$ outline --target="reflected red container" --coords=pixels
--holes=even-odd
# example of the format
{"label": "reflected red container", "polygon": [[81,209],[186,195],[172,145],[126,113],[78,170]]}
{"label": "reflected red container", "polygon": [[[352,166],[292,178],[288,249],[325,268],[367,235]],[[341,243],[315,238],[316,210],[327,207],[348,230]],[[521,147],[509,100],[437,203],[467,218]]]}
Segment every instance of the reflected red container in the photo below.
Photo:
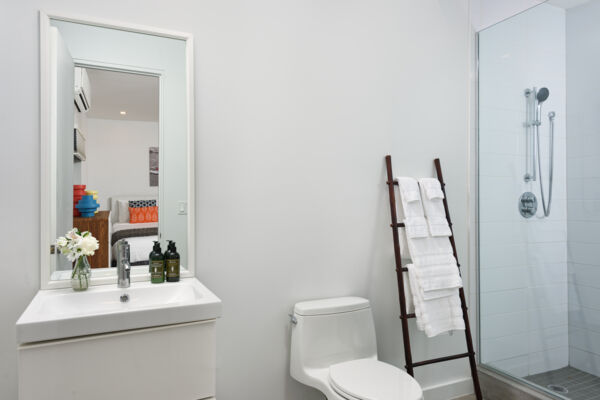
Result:
{"label": "reflected red container", "polygon": [[83,198],[81,197],[87,193],[85,193],[86,185],[73,185],[73,216],[77,217],[81,215],[79,211],[76,207],[77,203]]}

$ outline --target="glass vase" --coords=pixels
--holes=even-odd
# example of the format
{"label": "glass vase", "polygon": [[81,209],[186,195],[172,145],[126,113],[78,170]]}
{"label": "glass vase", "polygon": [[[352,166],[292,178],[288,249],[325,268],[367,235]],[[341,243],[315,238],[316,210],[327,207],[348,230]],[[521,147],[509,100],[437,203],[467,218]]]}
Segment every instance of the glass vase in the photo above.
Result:
{"label": "glass vase", "polygon": [[91,275],[91,269],[89,261],[87,256],[81,256],[76,261],[73,269],[71,279],[71,283],[73,290],[78,291],[83,291],[88,289]]}

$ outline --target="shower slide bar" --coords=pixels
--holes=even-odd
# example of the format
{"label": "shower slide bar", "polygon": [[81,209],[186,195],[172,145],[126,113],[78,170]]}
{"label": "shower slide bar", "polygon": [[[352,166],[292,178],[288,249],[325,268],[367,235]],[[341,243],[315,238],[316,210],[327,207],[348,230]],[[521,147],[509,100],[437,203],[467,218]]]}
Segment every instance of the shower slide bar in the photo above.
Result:
{"label": "shower slide bar", "polygon": [[[466,300],[463,288],[459,288],[459,294],[464,322],[467,352],[416,362],[412,362],[412,356],[408,324],[408,320],[416,317],[414,313],[407,313],[406,300],[404,289],[404,278],[403,273],[409,270],[402,265],[399,236],[399,228],[405,227],[403,223],[398,223],[395,192],[395,186],[399,184],[394,180],[391,158],[389,154],[385,157],[387,173],[387,181],[391,214],[391,224],[393,236],[397,281],[399,293],[400,316],[403,335],[403,340],[406,368],[407,373],[414,377],[414,368],[426,365],[464,358],[468,358],[476,397],[477,400],[483,399],[478,376],[475,354],[468,315]],[[434,162],[437,176],[444,194],[443,204],[447,221],[452,233],[449,238],[455,259],[458,260],[457,253],[446,195],[440,160],[436,158]],[[456,265],[460,268],[460,263]]]}
{"label": "shower slide bar", "polygon": [[536,122],[535,100],[536,98],[536,88],[534,87],[533,89],[527,88],[524,93],[526,100],[525,123],[524,123],[526,143],[526,153],[525,166],[526,172],[524,176],[524,182],[537,181],[536,165],[535,145],[534,126]]}

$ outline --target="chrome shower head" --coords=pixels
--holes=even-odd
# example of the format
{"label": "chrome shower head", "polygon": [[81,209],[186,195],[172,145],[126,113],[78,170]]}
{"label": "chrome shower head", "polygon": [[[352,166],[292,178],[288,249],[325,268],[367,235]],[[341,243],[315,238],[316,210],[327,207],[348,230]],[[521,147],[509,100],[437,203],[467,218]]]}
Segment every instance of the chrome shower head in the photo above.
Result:
{"label": "chrome shower head", "polygon": [[542,87],[537,91],[536,98],[539,104],[545,101],[549,96],[549,91],[546,87]]}
{"label": "chrome shower head", "polygon": [[549,95],[549,90],[545,87],[541,87],[536,93],[536,102],[537,100],[536,111],[535,120],[533,124],[537,126],[541,125],[541,115],[542,103],[548,99]]}

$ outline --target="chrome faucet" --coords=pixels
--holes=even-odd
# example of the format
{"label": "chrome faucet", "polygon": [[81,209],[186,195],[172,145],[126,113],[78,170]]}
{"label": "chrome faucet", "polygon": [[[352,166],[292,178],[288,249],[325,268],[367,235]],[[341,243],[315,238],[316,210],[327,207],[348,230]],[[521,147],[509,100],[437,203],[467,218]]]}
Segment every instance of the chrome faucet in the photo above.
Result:
{"label": "chrome faucet", "polygon": [[130,273],[131,269],[130,260],[130,247],[128,242],[124,240],[119,242],[117,249],[117,265],[118,287],[121,288],[128,288],[130,285]]}

